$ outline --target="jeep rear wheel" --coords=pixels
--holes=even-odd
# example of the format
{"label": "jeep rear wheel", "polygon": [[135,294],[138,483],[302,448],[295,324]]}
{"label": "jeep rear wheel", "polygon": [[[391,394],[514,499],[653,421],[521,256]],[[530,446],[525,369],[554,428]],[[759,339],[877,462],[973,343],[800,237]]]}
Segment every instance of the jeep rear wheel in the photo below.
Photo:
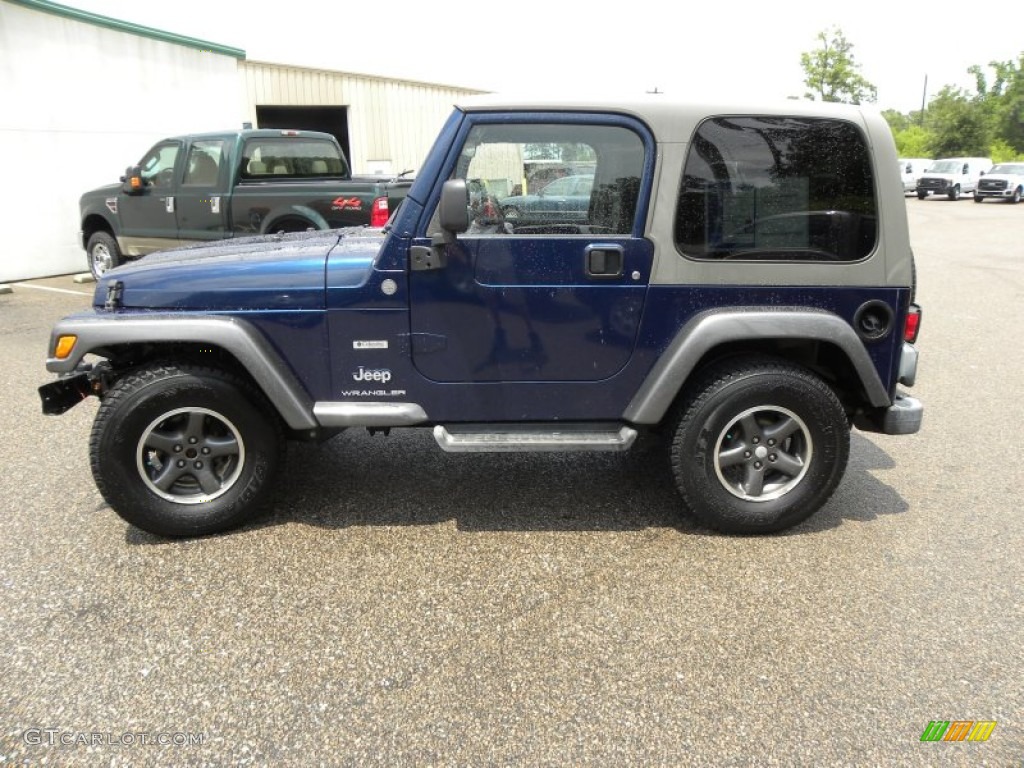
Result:
{"label": "jeep rear wheel", "polygon": [[690,392],[676,419],[670,459],[676,482],[687,507],[698,520],[709,527],[728,533],[772,533],[794,526],[814,514],[834,492],[845,470],[849,449],[849,427],[843,408],[829,386],[806,369],[771,359],[727,362],[709,371]]}
{"label": "jeep rear wheel", "polygon": [[141,529],[162,536],[196,536],[226,530],[242,524],[253,515],[266,495],[280,459],[282,440],[277,423],[266,415],[272,412],[259,393],[240,380],[218,369],[169,364],[146,367],[120,380],[104,397],[92,429],[89,451],[93,474],[103,498],[123,519]]}
{"label": "jeep rear wheel", "polygon": [[94,278],[98,280],[104,273],[122,264],[122,256],[116,240],[113,236],[104,231],[99,231],[92,234],[89,238],[86,246],[89,269]]}

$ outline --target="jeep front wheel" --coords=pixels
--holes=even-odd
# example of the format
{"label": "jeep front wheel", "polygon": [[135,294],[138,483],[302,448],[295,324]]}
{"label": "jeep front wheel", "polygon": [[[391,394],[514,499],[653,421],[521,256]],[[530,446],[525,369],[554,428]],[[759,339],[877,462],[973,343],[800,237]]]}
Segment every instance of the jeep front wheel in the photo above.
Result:
{"label": "jeep front wheel", "polygon": [[844,410],[830,387],[808,370],[784,362],[765,359],[728,362],[709,371],[691,391],[676,419],[670,458],[676,483],[690,512],[704,525],[728,533],[772,533],[794,526],[814,514],[834,492],[845,470],[849,451],[849,426]]}
{"label": "jeep front wheel", "polygon": [[120,250],[115,238],[104,230],[93,233],[89,238],[86,247],[89,269],[94,278],[98,280],[104,273],[118,266],[123,262]]}
{"label": "jeep front wheel", "polygon": [[90,460],[95,481],[106,502],[127,522],[150,533],[170,537],[203,535],[234,528],[251,518],[266,495],[280,459],[282,441],[278,424],[266,415],[271,412],[261,395],[242,381],[218,369],[169,364],[145,367],[119,381],[105,396],[97,414],[90,441]]}

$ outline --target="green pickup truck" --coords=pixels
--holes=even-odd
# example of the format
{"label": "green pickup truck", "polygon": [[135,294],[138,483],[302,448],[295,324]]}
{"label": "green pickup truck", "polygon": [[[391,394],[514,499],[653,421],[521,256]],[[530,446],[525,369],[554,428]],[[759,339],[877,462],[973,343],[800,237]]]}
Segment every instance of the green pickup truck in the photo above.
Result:
{"label": "green pickup truck", "polygon": [[91,272],[96,278],[127,260],[160,250],[193,243],[257,234],[330,229],[353,226],[382,227],[406,194],[413,180],[383,176],[353,176],[340,145],[331,134],[296,130],[250,129],[170,137],[157,143],[117,183],[89,191],[80,198],[81,238]]}

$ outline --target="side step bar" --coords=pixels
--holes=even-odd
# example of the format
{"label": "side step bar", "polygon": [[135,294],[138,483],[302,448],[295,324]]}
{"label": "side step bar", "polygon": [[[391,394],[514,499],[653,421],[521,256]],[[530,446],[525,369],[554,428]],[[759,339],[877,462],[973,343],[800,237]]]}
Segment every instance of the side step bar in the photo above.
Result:
{"label": "side step bar", "polygon": [[637,437],[637,431],[631,427],[615,424],[597,425],[548,424],[536,425],[475,424],[452,426],[436,425],[433,432],[434,437],[441,448],[447,452],[488,452],[625,451],[629,449]]}

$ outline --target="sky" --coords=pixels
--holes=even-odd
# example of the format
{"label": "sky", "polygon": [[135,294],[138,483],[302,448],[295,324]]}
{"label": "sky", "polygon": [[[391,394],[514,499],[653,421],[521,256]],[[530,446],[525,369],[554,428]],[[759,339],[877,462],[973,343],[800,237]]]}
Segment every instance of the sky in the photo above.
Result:
{"label": "sky", "polygon": [[675,4],[638,0],[622,4],[492,0],[371,1],[301,0],[267,3],[214,0],[65,0],[64,5],[244,50],[248,59],[409,79],[518,94],[634,93],[656,89],[680,98],[730,97],[772,99],[805,95],[799,54],[816,48],[818,32],[839,27],[850,43],[861,74],[878,88],[878,107],[903,112],[920,109],[926,81],[929,99],[945,85],[974,88],[967,67],[1014,59],[1024,52],[1024,2],[988,4],[864,0],[860,2],[735,0]]}

